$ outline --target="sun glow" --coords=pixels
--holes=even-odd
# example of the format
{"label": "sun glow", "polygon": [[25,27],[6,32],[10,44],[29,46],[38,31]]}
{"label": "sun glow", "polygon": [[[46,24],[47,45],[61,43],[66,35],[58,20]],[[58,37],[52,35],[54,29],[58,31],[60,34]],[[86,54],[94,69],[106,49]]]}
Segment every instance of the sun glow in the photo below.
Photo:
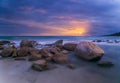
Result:
{"label": "sun glow", "polygon": [[78,21],[74,20],[75,21],[70,21],[68,24],[68,26],[71,26],[69,27],[66,26],[65,28],[60,28],[62,29],[58,31],[62,31],[60,33],[61,35],[72,36],[83,36],[88,35],[88,32],[90,27],[90,23],[87,21],[80,21],[76,20]]}

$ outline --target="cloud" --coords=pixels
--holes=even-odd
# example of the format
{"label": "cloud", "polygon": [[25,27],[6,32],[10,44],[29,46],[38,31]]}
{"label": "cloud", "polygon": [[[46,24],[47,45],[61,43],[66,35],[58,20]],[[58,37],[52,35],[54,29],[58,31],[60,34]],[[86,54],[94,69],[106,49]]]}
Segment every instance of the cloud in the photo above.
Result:
{"label": "cloud", "polygon": [[[76,20],[68,21],[66,25],[56,26],[58,25],[51,25],[47,24],[47,25],[45,24],[33,21],[29,21],[17,20],[12,20],[0,18],[1,21],[4,21],[10,23],[17,24],[28,27],[31,29],[31,28],[34,29],[35,32],[32,32],[32,34],[37,35],[44,35],[48,36],[49,35],[54,36],[58,35],[56,36],[72,36],[70,35],[74,36],[78,36],[89,35],[87,34],[89,30],[90,24],[88,21],[78,20]],[[39,32],[42,31],[42,33]]]}
{"label": "cloud", "polygon": [[[28,35],[32,34],[33,35],[58,35],[59,32],[59,35],[74,35],[83,35],[83,33],[80,34],[79,32],[84,32],[84,35],[100,35],[107,34],[115,32],[120,31],[120,23],[119,25],[120,17],[120,11],[119,13],[120,5],[120,1],[118,0],[108,0],[110,1],[102,0],[56,0],[35,0],[37,1],[31,0],[20,0],[22,1],[15,0],[11,0],[13,1],[6,0],[4,3],[3,0],[2,0],[0,4],[0,18],[4,18],[0,20],[4,23],[3,24],[1,23],[0,27],[5,27],[4,31],[8,31],[11,29],[10,27],[14,26],[14,30],[18,29],[19,31],[19,33]],[[21,26],[25,28],[25,32],[24,33],[23,28],[20,28]],[[0,28],[1,30],[0,32],[2,32],[3,28]],[[85,27],[83,30],[82,27]],[[33,32],[31,31],[29,30],[33,30]],[[68,30],[70,30],[69,32],[68,34]],[[50,31],[51,33],[48,32]]]}

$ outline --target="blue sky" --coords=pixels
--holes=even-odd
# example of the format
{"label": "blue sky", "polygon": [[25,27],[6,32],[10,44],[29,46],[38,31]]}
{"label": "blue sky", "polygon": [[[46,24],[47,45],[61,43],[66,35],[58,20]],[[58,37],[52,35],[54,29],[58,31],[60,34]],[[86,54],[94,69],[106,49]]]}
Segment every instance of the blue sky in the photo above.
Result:
{"label": "blue sky", "polygon": [[0,0],[0,35],[7,36],[57,36],[89,36],[102,35],[109,34],[117,32],[120,32],[120,0]]}

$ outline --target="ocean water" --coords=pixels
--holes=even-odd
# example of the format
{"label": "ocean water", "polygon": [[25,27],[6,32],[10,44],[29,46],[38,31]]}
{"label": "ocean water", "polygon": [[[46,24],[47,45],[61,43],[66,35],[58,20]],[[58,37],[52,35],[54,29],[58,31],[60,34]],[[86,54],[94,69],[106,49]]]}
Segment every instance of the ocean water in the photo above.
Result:
{"label": "ocean water", "polygon": [[[52,43],[60,39],[64,40],[64,44],[66,42],[77,42],[77,43],[81,41],[92,41],[98,39],[98,40],[113,41],[112,43],[104,42],[93,42],[99,45],[105,52],[105,54],[102,58],[101,61],[111,61],[114,65],[113,67],[107,68],[99,67],[96,62],[89,62],[78,59],[75,58],[74,55],[70,55],[71,61],[72,61],[77,64],[77,68],[74,70],[70,70],[67,68],[63,66],[58,68],[55,70],[48,71],[40,73],[32,71],[30,69],[28,62],[16,62],[9,60],[0,60],[0,82],[3,81],[7,81],[1,83],[16,83],[17,81],[21,83],[40,83],[38,82],[47,83],[85,83],[120,83],[120,42],[118,43],[113,42],[116,41],[114,40],[120,41],[120,37],[107,37],[103,36],[89,37],[76,37],[71,36],[67,37],[59,36],[20,36],[22,37],[14,36],[9,37],[3,36],[5,37],[0,37],[0,40],[10,40],[14,42],[18,45],[19,45],[20,41],[25,38],[39,42],[41,44]],[[14,79],[11,78],[14,77]],[[2,77],[3,79],[1,79]]]}
{"label": "ocean water", "polygon": [[64,40],[64,44],[66,42],[77,42],[77,43],[81,41],[85,41],[100,40],[108,40],[112,41],[116,40],[120,41],[120,37],[118,36],[84,36],[86,37],[80,36],[0,36],[0,40],[10,40],[14,42],[18,43],[23,39],[35,40],[36,41],[42,44],[51,43],[55,42],[56,41],[61,39]]}

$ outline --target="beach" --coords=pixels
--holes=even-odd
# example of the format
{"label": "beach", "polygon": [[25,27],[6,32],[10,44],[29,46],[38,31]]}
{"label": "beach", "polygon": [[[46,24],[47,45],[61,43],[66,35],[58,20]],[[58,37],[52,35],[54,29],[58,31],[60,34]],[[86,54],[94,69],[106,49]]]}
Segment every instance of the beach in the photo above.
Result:
{"label": "beach", "polygon": [[[105,53],[101,60],[106,61],[111,61],[114,65],[114,66],[109,68],[99,67],[96,62],[91,62],[85,61],[81,59],[76,58],[71,52],[69,55],[69,57],[72,63],[76,64],[76,68],[74,69],[69,69],[67,66],[67,64],[63,65],[59,64],[55,64],[57,68],[40,72],[32,70],[31,67],[31,65],[32,63],[26,60],[22,61],[18,61],[13,59],[14,58],[7,58],[3,59],[3,57],[0,61],[0,82],[3,83],[119,83],[120,81],[119,76],[120,78],[120,62],[119,64],[120,58],[120,54],[119,50],[120,48],[119,43],[115,44],[103,43],[99,43],[95,42],[96,44],[102,48],[105,52]],[[79,41],[78,39],[77,41]]]}

